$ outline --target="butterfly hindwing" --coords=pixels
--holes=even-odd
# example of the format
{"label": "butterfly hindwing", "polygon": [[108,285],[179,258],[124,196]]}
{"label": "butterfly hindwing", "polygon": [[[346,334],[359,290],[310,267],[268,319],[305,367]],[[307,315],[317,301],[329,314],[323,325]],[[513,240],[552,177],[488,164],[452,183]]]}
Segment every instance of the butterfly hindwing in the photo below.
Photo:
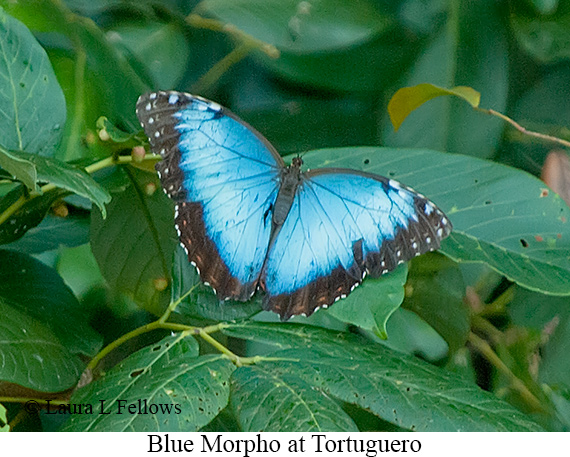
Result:
{"label": "butterfly hindwing", "polygon": [[304,174],[288,216],[270,249],[261,281],[262,288],[267,292],[263,306],[278,313],[285,319],[298,314],[310,315],[320,307],[327,306],[350,293],[362,280],[366,274],[376,277],[393,269],[399,264],[425,252],[439,248],[441,239],[448,235],[451,229],[451,223],[436,206],[424,197],[394,181],[375,175],[345,169],[321,169]]}
{"label": "butterfly hindwing", "polygon": [[182,244],[188,253],[189,260],[196,265],[204,282],[210,284],[220,298],[246,300],[254,293],[266,254],[271,232],[271,212],[277,193],[280,172],[284,165],[280,157],[263,137],[228,111],[212,102],[180,92],[157,92],[141,96],[137,104],[137,114],[150,141],[152,151],[164,158],[156,166],[164,190],[176,203],[176,225]]}

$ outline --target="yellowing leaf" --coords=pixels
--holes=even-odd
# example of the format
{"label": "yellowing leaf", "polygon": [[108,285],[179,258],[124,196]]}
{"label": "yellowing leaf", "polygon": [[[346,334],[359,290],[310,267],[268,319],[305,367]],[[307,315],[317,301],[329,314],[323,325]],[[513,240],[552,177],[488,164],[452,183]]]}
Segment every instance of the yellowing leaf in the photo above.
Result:
{"label": "yellowing leaf", "polygon": [[388,111],[395,130],[398,130],[401,125],[410,113],[428,101],[439,96],[452,95],[463,99],[469,103],[473,108],[478,107],[480,100],[480,93],[469,87],[465,86],[458,86],[451,89],[447,89],[427,83],[423,83],[412,87],[403,88],[398,90],[391,99],[388,105]]}

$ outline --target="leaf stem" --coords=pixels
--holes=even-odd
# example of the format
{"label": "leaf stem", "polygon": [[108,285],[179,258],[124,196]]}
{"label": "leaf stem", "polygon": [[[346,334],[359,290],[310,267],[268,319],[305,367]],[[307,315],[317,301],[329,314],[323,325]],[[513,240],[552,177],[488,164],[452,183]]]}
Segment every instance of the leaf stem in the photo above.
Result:
{"label": "leaf stem", "polygon": [[76,53],[75,73],[74,77],[75,91],[75,98],[74,115],[71,124],[69,138],[67,142],[65,154],[65,160],[70,160],[76,158],[75,149],[80,142],[82,121],[83,121],[85,108],[85,72],[87,60],[87,55],[82,46],[77,46]]}
{"label": "leaf stem", "polygon": [[[0,225],[7,221],[10,217],[18,211],[28,202],[46,193],[58,189],[53,183],[49,183],[42,186],[39,193],[28,195],[30,196],[22,196],[0,214]],[[85,167],[85,171],[90,174],[105,168],[116,165],[128,164],[132,162],[132,156],[119,156],[117,157],[108,157]],[[158,160],[157,156],[153,154],[147,154],[143,160]]]}
{"label": "leaf stem", "polygon": [[103,359],[114,350],[129,340],[146,333],[156,330],[169,330],[175,332],[182,332],[188,335],[195,335],[199,336],[229,358],[234,363],[239,366],[255,363],[259,360],[255,357],[249,358],[244,358],[235,354],[219,342],[209,335],[219,331],[228,325],[224,323],[203,327],[198,327],[182,324],[165,322],[169,315],[187,295],[192,292],[193,287],[178,300],[169,306],[163,315],[157,320],[133,330],[125,334],[102,349],[87,365],[86,370],[93,372],[102,359]]}
{"label": "leaf stem", "polygon": [[484,113],[492,115],[498,117],[513,126],[517,130],[522,133],[526,135],[541,139],[547,141],[556,143],[566,147],[570,149],[570,142],[550,135],[544,134],[537,132],[528,130],[522,126],[512,119],[505,115],[492,109],[488,109],[477,107],[475,109]]}
{"label": "leaf stem", "polygon": [[498,356],[487,342],[472,332],[470,332],[468,339],[469,343],[488,361],[502,374],[510,381],[511,387],[519,393],[522,398],[532,410],[543,413],[547,412],[546,409],[536,397],[526,386],[508,367]]}
{"label": "leaf stem", "polygon": [[217,32],[227,33],[233,36],[239,44],[229,53],[210,68],[210,70],[193,86],[192,91],[196,93],[203,93],[208,91],[221,77],[225,73],[233,66],[245,58],[254,50],[258,50],[263,52],[271,58],[278,58],[280,54],[279,50],[274,46],[262,41],[243,31],[232,24],[227,24],[215,19],[205,18],[197,14],[191,14],[186,18],[186,22],[192,27],[210,30]]}
{"label": "leaf stem", "polygon": [[263,52],[271,58],[277,58],[280,56],[280,52],[275,46],[258,39],[240,29],[232,24],[224,23],[216,19],[206,18],[203,17],[198,14],[192,13],[186,17],[187,24],[195,28],[205,29],[217,32],[227,33],[231,35],[238,41]]}
{"label": "leaf stem", "polygon": [[211,89],[214,85],[222,76],[226,72],[233,66],[248,56],[251,51],[256,47],[248,42],[243,42],[236,47],[229,53],[211,67],[206,74],[205,74],[192,86],[192,92],[199,93],[199,94],[204,93]]}
{"label": "leaf stem", "polygon": [[220,352],[228,357],[234,364],[238,366],[242,366],[242,362],[241,358],[215,339],[207,332],[202,328],[195,328],[194,333],[198,335],[205,341],[215,348]]}
{"label": "leaf stem", "polygon": [[174,312],[181,302],[194,291],[197,286],[198,288],[199,282],[193,286],[185,293],[176,300],[171,302],[163,314],[159,319],[158,322],[165,323],[170,316],[172,312]]}

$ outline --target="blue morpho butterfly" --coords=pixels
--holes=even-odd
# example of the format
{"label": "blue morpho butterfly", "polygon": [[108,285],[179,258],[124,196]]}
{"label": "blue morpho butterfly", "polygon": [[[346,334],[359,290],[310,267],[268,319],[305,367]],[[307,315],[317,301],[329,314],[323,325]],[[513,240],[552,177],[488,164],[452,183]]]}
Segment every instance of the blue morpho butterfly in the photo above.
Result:
{"label": "blue morpho butterfly", "polygon": [[263,308],[278,313],[284,320],[299,314],[311,315],[318,308],[325,307],[346,296],[368,275],[377,277],[394,269],[399,264],[423,253],[437,249],[452,227],[446,216],[425,197],[390,179],[361,171],[336,168],[301,171],[302,159],[297,156],[288,167],[272,145],[260,134],[228,110],[215,103],[193,95],[176,92],[156,92],[142,95],[137,102],[137,115],[149,139],[152,151],[164,157],[156,166],[165,192],[176,202],[175,224],[182,244],[204,283],[210,285],[220,299],[247,301],[258,288],[265,292]]}

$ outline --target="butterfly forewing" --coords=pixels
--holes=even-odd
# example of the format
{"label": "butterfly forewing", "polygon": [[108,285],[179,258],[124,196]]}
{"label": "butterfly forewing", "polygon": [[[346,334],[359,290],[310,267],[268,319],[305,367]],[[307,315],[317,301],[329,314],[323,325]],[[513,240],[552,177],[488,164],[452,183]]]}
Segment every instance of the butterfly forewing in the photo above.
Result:
{"label": "butterfly forewing", "polygon": [[137,115],[150,141],[152,151],[164,157],[156,167],[166,193],[176,201],[176,226],[182,244],[188,253],[189,259],[198,268],[202,280],[212,286],[220,298],[246,300],[254,293],[267,250],[271,229],[271,218],[267,217],[277,195],[279,174],[283,166],[281,158],[272,150],[260,135],[216,104],[191,95],[175,92],[159,92],[142,95],[137,104]]}

